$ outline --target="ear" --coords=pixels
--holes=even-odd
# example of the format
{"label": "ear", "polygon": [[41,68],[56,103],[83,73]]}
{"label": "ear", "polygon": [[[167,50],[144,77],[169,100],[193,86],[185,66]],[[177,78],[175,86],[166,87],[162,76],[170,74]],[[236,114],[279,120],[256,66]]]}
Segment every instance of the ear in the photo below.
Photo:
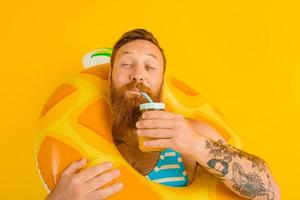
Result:
{"label": "ear", "polygon": [[112,67],[109,68],[108,78],[108,82],[109,86],[111,86],[112,74]]}

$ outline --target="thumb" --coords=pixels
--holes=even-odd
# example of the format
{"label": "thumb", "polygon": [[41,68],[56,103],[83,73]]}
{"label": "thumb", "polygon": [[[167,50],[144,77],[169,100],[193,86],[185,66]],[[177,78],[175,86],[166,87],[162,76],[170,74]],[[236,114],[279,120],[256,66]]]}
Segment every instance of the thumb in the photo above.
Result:
{"label": "thumb", "polygon": [[77,173],[78,170],[82,168],[87,164],[87,160],[84,158],[80,159],[82,160],[76,161],[72,163],[63,171],[62,176],[66,175],[70,175],[76,173]]}

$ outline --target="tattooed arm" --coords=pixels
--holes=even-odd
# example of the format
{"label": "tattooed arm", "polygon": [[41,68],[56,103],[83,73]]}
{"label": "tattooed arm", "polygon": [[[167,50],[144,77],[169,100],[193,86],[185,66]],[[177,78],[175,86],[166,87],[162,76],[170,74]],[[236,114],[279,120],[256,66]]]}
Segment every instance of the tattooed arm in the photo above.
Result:
{"label": "tattooed arm", "polygon": [[242,151],[232,146],[226,144],[221,140],[215,141],[204,136],[199,135],[199,141],[197,142],[198,146],[196,148],[194,156],[197,162],[225,184],[229,188],[238,195],[249,199],[276,200],[280,198],[278,187],[271,175],[266,163],[261,159],[255,156]]}
{"label": "tattooed arm", "polygon": [[137,135],[147,137],[153,138],[153,140],[145,141],[144,145],[151,148],[171,148],[194,159],[199,164],[206,169],[212,174],[222,180],[226,186],[239,195],[246,198],[251,199],[275,200],[279,199],[279,190],[268,169],[266,163],[259,158],[244,152],[222,142],[222,138],[219,133],[206,123],[184,118],[182,115],[164,111],[148,111],[142,114],[142,119],[136,123],[137,131]]}

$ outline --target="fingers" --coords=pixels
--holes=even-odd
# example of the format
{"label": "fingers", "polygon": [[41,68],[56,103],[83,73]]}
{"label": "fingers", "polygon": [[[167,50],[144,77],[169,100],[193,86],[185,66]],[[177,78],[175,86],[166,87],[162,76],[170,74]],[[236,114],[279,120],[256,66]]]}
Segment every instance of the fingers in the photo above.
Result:
{"label": "fingers", "polygon": [[68,199],[91,199],[95,200],[104,199],[121,190],[123,185],[120,183],[105,187],[108,183],[113,184],[112,181],[117,178],[120,174],[120,170],[111,170],[112,166],[112,162],[105,162],[87,169],[80,170],[86,165],[87,161],[86,159],[81,159],[83,160],[73,162],[63,173],[64,176],[61,178],[54,191],[58,191],[59,192],[52,193],[53,199],[59,198]]}
{"label": "fingers", "polygon": [[87,192],[92,192],[109,183],[115,179],[120,176],[120,170],[114,170],[107,172],[100,175],[86,182]]}
{"label": "fingers", "polygon": [[144,142],[144,144],[146,147],[159,148],[173,148],[174,144],[173,143],[170,139],[158,139],[154,140],[149,140]]}
{"label": "fingers", "polygon": [[173,119],[178,117],[178,115],[176,115],[176,114],[164,111],[147,111],[142,114],[142,119],[164,119],[168,120]]}
{"label": "fingers", "polygon": [[137,135],[140,136],[155,138],[167,138],[172,137],[172,133],[170,129],[138,129],[137,131]]}
{"label": "fingers", "polygon": [[78,161],[76,161],[71,164],[63,171],[62,176],[69,175],[77,173],[79,169],[83,168],[87,163],[87,160],[83,158],[84,159],[82,159]]}
{"label": "fingers", "polygon": [[88,196],[88,199],[93,200],[100,200],[105,199],[118,192],[123,188],[123,184],[121,183],[117,183],[111,186],[106,187],[102,189],[100,189],[90,193]]}
{"label": "fingers", "polygon": [[166,129],[170,129],[175,127],[174,121],[173,120],[157,119],[150,119],[148,120],[141,120],[136,123],[136,127],[139,129],[155,129],[161,128],[161,129],[165,128]]}
{"label": "fingers", "polygon": [[79,181],[84,182],[88,181],[88,180],[93,178],[106,171],[111,169],[112,167],[112,163],[110,162],[104,162],[100,164],[84,170],[79,173],[76,175]]}

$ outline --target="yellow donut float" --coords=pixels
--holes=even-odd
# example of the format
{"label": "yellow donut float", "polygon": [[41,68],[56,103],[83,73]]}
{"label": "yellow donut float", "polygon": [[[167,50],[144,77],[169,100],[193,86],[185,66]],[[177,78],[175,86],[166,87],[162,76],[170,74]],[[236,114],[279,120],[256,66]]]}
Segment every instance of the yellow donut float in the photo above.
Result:
{"label": "yellow donut float", "polygon": [[[174,187],[162,185],[149,180],[145,177],[137,172],[121,155],[113,142],[111,130],[112,124],[112,119],[108,81],[109,63],[105,63],[85,69],[58,87],[49,98],[40,113],[37,134],[35,138],[35,155],[38,170],[45,187],[48,191],[52,191],[55,187],[63,170],[71,163],[84,157],[88,159],[88,166],[90,167],[105,161],[112,161],[114,168],[120,169],[122,175],[116,180],[121,182],[125,185],[122,191],[109,198],[111,199],[133,199],[154,200],[158,199],[169,200],[180,200],[185,199],[194,200],[214,200],[241,199],[228,189],[220,182],[215,178],[209,175],[204,169],[198,168],[194,181],[186,187]],[[204,98],[197,91],[180,80],[169,74],[165,74],[165,78],[163,96],[163,101],[166,105],[166,111],[175,112],[194,119],[204,121],[212,126],[231,144],[237,147],[241,147],[241,144],[236,134],[227,126],[221,113]],[[106,49],[88,55],[105,56],[109,56],[110,50]]]}

